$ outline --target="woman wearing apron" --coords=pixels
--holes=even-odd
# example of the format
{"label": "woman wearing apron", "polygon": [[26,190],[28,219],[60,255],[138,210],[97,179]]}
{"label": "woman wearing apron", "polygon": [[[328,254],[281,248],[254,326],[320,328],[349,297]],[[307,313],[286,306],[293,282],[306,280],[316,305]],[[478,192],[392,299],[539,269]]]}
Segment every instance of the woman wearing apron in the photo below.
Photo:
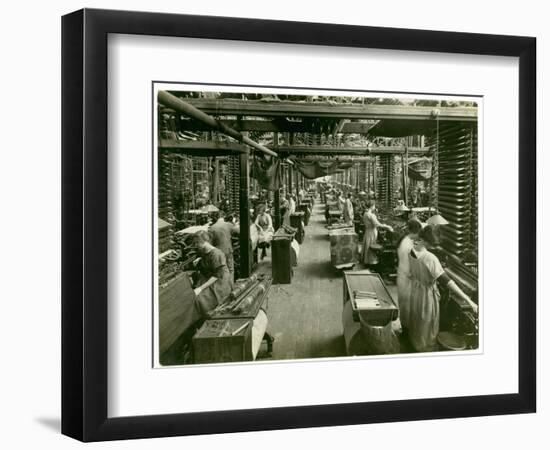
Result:
{"label": "woman wearing apron", "polygon": [[354,213],[353,204],[351,200],[351,195],[352,194],[348,193],[344,204],[344,212],[343,210],[344,223],[348,225],[353,226],[354,217]]}
{"label": "woman wearing apron", "polygon": [[197,248],[200,258],[197,266],[199,273],[198,287],[194,289],[195,295],[197,296],[196,307],[200,317],[206,318],[209,311],[213,309],[219,304],[224,302],[228,297],[232,288],[232,281],[224,253],[210,243],[208,231],[198,231],[193,237],[193,246]]}
{"label": "woman wearing apron", "polygon": [[266,255],[266,248],[268,248],[273,237],[274,231],[271,216],[266,213],[266,206],[262,204],[258,208],[258,214],[255,221],[255,224],[258,230],[259,237],[258,240],[258,247],[262,249],[261,258],[262,260]]}
{"label": "woman wearing apron", "polygon": [[371,249],[372,245],[376,243],[378,235],[378,228],[383,228],[393,232],[393,227],[380,223],[375,213],[375,200],[369,200],[367,204],[367,208],[363,216],[363,220],[365,228],[363,243],[362,260],[365,265],[373,265],[378,263],[378,259],[376,253]]}
{"label": "woman wearing apron", "polygon": [[409,253],[410,275],[410,290],[409,331],[409,338],[416,352],[426,352],[438,350],[437,337],[439,333],[440,307],[439,303],[440,299],[439,285],[446,287],[469,303],[476,314],[478,310],[477,306],[449,277],[445,272],[438,258],[426,248],[436,245],[437,241],[432,225],[427,225],[419,233],[418,238],[414,241],[413,248]]}
{"label": "woman wearing apron", "polygon": [[414,240],[416,240],[419,232],[422,228],[421,223],[416,219],[410,219],[407,223],[407,234],[404,235],[398,244],[397,249],[398,260],[397,275],[397,290],[399,313],[399,318],[403,328],[408,328],[409,318],[410,286],[410,273],[409,256],[410,252],[413,248]]}

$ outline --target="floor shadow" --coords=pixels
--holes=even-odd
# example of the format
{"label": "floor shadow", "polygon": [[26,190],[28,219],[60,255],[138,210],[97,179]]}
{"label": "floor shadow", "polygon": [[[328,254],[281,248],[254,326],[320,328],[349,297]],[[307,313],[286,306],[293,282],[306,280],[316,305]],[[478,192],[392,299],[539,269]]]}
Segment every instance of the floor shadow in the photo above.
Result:
{"label": "floor shadow", "polygon": [[337,335],[328,337],[320,341],[317,349],[313,351],[312,358],[331,357],[347,356],[345,344],[345,340],[343,335]]}
{"label": "floor shadow", "polygon": [[305,278],[330,279],[335,278],[334,268],[331,266],[329,261],[319,261],[315,262],[310,262],[300,267],[299,263],[297,268],[301,274]]}
{"label": "floor shadow", "polygon": [[51,431],[58,433],[62,432],[61,431],[61,419],[57,417],[38,417],[40,418],[35,418],[35,421]]}
{"label": "floor shadow", "polygon": [[311,234],[307,235],[306,233],[306,239],[308,238],[311,240],[319,240],[328,241],[328,234],[323,234],[317,233],[319,234]]}

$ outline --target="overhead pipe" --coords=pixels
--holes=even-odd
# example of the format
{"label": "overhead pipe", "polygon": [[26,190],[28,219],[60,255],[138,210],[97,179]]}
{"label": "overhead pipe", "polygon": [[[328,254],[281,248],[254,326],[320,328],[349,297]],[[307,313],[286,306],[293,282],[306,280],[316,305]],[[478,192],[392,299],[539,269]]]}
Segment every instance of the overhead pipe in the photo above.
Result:
{"label": "overhead pipe", "polygon": [[270,156],[278,157],[277,153],[259,144],[218,120],[205,113],[177,97],[165,91],[158,91],[158,102],[165,106],[202,122],[214,129],[219,131],[233,138]]}

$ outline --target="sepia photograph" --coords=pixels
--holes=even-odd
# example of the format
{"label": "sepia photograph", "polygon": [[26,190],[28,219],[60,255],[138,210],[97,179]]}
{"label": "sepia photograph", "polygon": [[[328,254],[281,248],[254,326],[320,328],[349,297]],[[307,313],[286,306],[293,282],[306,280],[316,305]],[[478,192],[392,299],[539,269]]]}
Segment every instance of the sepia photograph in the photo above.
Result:
{"label": "sepia photograph", "polygon": [[480,350],[478,135],[481,127],[482,98],[458,95],[305,89],[154,82],[153,87],[153,272],[154,276],[152,337],[155,367],[380,356],[461,354],[465,357]]}

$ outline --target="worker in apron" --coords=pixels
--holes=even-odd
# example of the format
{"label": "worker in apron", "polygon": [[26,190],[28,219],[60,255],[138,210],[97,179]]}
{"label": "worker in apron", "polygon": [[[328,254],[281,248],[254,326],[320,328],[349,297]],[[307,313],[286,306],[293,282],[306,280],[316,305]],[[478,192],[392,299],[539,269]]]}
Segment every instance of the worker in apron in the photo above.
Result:
{"label": "worker in apron", "polygon": [[262,249],[261,258],[262,260],[266,255],[266,249],[269,248],[271,241],[273,237],[274,231],[272,220],[270,215],[266,211],[266,206],[262,204],[258,206],[258,214],[255,221],[255,224],[258,230],[258,247]]}
{"label": "worker in apron", "polygon": [[222,212],[221,217],[214,214],[214,219],[216,219],[209,229],[209,233],[211,238],[211,244],[223,252],[226,259],[226,264],[229,270],[232,282],[234,278],[234,263],[232,239],[232,235],[238,235],[238,231],[230,218],[226,221]]}
{"label": "worker in apron", "polygon": [[409,318],[411,285],[410,278],[410,273],[409,254],[413,248],[414,242],[418,237],[418,234],[422,227],[421,223],[416,219],[410,219],[407,223],[407,233],[402,237],[397,246],[398,265],[397,270],[397,278],[396,282],[400,324],[403,328],[408,329]]}
{"label": "worker in apron", "polygon": [[208,312],[227,299],[232,289],[232,281],[224,253],[210,243],[210,238],[208,232],[200,230],[193,237],[193,245],[197,250],[200,256],[200,260],[196,264],[199,274],[198,287],[194,289],[195,295],[197,296],[196,307],[201,317],[207,317]]}
{"label": "worker in apron", "polygon": [[438,350],[437,337],[439,333],[440,311],[440,294],[438,285],[446,288],[469,303],[475,314],[479,308],[456,284],[445,272],[437,256],[430,252],[428,248],[437,245],[437,239],[432,225],[427,225],[419,233],[409,254],[410,276],[410,299],[408,320],[409,338],[412,345],[417,352],[428,352]]}
{"label": "worker in apron", "polygon": [[354,211],[353,204],[351,199],[351,195],[352,194],[348,193],[344,204],[343,217],[344,222],[346,225],[353,226],[354,215]]}
{"label": "worker in apron", "polygon": [[364,234],[362,254],[362,260],[365,265],[373,265],[378,263],[378,257],[371,247],[376,243],[378,235],[378,228],[384,228],[393,231],[393,228],[389,225],[380,223],[375,213],[375,201],[370,199],[367,203],[367,208],[363,216],[363,220],[365,229]]}

